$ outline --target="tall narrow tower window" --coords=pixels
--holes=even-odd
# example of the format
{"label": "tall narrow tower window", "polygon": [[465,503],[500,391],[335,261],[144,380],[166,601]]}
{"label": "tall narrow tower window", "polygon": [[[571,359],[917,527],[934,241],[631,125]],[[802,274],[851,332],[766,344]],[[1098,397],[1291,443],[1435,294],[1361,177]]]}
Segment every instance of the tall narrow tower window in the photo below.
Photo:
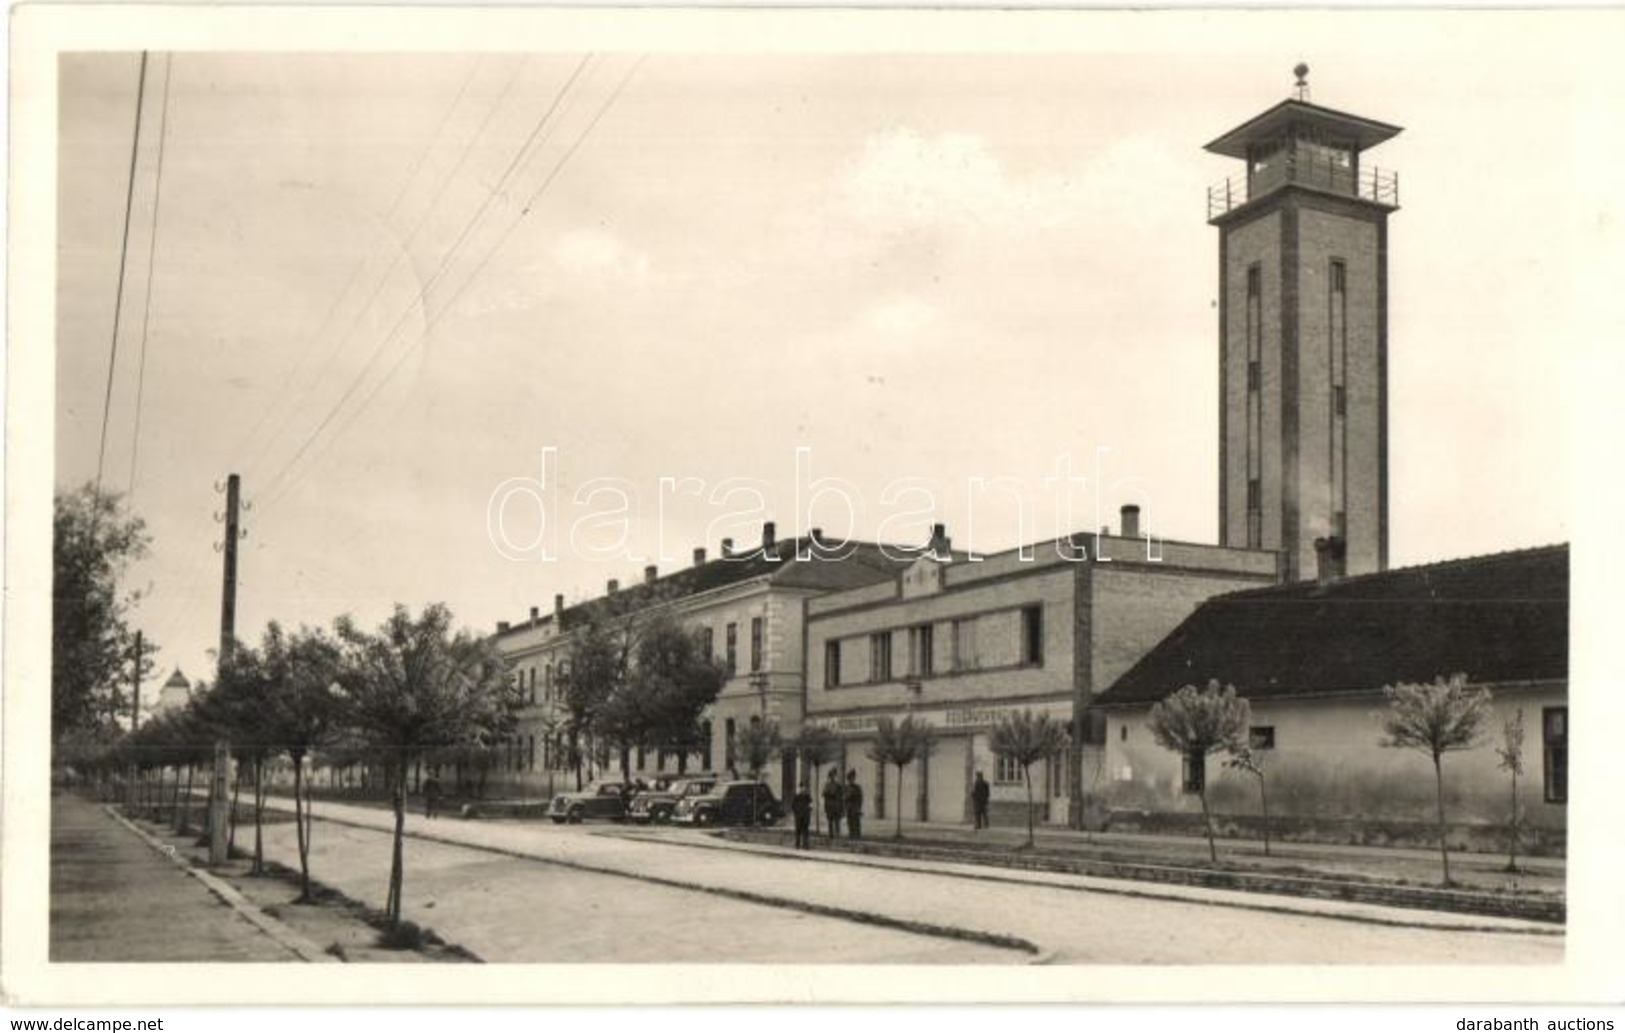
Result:
{"label": "tall narrow tower window", "polygon": [[1346,262],[1335,258],[1329,264],[1328,289],[1328,430],[1329,504],[1333,534],[1346,539],[1347,481],[1347,399],[1346,388],[1348,335],[1347,272]]}
{"label": "tall narrow tower window", "polygon": [[1248,479],[1248,493],[1246,519],[1248,547],[1258,548],[1262,543],[1262,514],[1258,486],[1262,471],[1262,264],[1254,263],[1247,268],[1247,294],[1245,310],[1245,331],[1247,366],[1246,421],[1246,475]]}

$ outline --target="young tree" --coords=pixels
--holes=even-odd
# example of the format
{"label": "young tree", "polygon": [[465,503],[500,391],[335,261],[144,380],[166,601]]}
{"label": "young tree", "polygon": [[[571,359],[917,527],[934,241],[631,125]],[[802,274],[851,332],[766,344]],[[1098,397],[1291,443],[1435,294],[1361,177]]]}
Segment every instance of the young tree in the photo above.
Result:
{"label": "young tree", "polygon": [[287,754],[293,766],[296,838],[301,870],[301,903],[311,900],[309,858],[312,823],[308,790],[304,780],[304,759],[325,743],[331,732],[338,704],[333,689],[340,671],[339,645],[319,629],[302,628],[290,636],[274,621],[265,631],[262,648],[266,671],[265,724],[269,742]]}
{"label": "young tree", "polygon": [[1383,688],[1390,708],[1383,718],[1383,746],[1412,749],[1430,756],[1435,770],[1438,831],[1444,882],[1450,884],[1442,770],[1442,758],[1445,753],[1475,748],[1479,743],[1492,698],[1487,689],[1468,691],[1466,674],[1458,673],[1447,679],[1437,677],[1431,685],[1403,683]]}
{"label": "young tree", "polygon": [[1524,753],[1525,731],[1522,708],[1516,711],[1514,717],[1504,721],[1502,727],[1502,743],[1496,748],[1499,759],[1498,766],[1509,773],[1510,787],[1508,825],[1509,857],[1506,871],[1517,874],[1516,855],[1522,828],[1522,822],[1517,794],[1518,779],[1524,772]]}
{"label": "young tree", "polygon": [[902,771],[917,759],[930,754],[936,745],[931,726],[909,714],[899,723],[887,717],[880,718],[876,727],[876,736],[867,753],[870,759],[880,764],[896,766],[897,770],[897,805],[895,838],[901,839],[902,793]]}
{"label": "young tree", "polygon": [[[736,756],[744,765],[753,780],[759,781],[762,771],[773,756],[782,752],[783,742],[777,722],[754,720],[736,734]],[[754,798],[750,823],[755,824],[756,812]]]}
{"label": "young tree", "polygon": [[395,819],[391,867],[386,913],[393,928],[401,919],[404,872],[403,850],[407,775],[412,763],[434,748],[506,734],[523,702],[516,682],[510,678],[504,660],[490,641],[465,631],[452,632],[453,617],[445,605],[431,604],[415,619],[401,606],[374,632],[365,632],[343,617],[336,626],[344,655],[338,683],[344,721],[370,745],[387,756],[391,770]]}
{"label": "young tree", "polygon": [[1187,685],[1150,709],[1149,726],[1157,744],[1186,758],[1192,767],[1201,803],[1211,862],[1217,863],[1216,846],[1206,790],[1205,764],[1207,755],[1218,751],[1235,752],[1244,746],[1250,720],[1250,709],[1247,701],[1237,697],[1233,686],[1220,686],[1217,680],[1211,680],[1203,691]]}
{"label": "young tree", "polygon": [[[799,732],[788,744],[801,759],[806,769],[810,769],[810,784],[816,792],[821,783],[819,776],[821,767],[835,760],[839,753],[839,743],[833,732],[823,725],[804,723]],[[813,809],[816,830],[819,824],[821,808],[816,805]]]}
{"label": "young tree", "polygon": [[[151,541],[142,520],[126,512],[118,496],[87,484],[74,492],[54,496],[52,643],[52,730],[57,738],[75,728],[91,728],[122,716],[127,698],[122,688],[131,684],[134,664],[133,633],[126,623],[127,608],[138,596],[120,594],[119,582],[131,563],[143,557]],[[147,643],[140,658],[142,676],[150,673],[154,648]]]}
{"label": "young tree", "polygon": [[251,874],[263,874],[263,785],[264,763],[271,750],[275,733],[265,701],[270,692],[265,659],[261,652],[239,641],[219,664],[216,682],[212,690],[200,699],[200,712],[217,737],[227,743],[236,768],[228,829],[228,851],[235,847],[240,792],[245,775],[252,780],[250,787],[254,800],[255,844]]}
{"label": "young tree", "polygon": [[1032,765],[1040,761],[1048,761],[1060,755],[1069,745],[1069,735],[1066,725],[1044,713],[1035,714],[1028,708],[1020,712],[1003,716],[994,727],[990,737],[990,748],[995,756],[1019,766],[1023,773],[1027,799],[1027,849],[1034,846],[1034,811],[1031,772]]}
{"label": "young tree", "polygon": [[1253,749],[1250,743],[1243,742],[1233,749],[1230,756],[1224,763],[1227,768],[1245,773],[1256,779],[1260,793],[1263,842],[1264,852],[1267,857],[1271,852],[1269,815],[1267,803],[1265,759],[1262,752]]}

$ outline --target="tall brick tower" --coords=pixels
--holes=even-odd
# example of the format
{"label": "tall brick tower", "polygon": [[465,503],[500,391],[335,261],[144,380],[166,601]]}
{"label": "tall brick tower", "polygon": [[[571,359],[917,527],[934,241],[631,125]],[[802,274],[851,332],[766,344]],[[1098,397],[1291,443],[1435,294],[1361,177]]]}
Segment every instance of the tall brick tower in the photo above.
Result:
{"label": "tall brick tower", "polygon": [[1220,402],[1220,539],[1224,545],[1283,550],[1291,580],[1316,576],[1318,544],[1337,571],[1355,574],[1385,569],[1388,561],[1387,380],[1387,218],[1398,206],[1398,175],[1365,162],[1365,152],[1402,131],[1398,127],[1309,103],[1306,66],[1298,65],[1295,94],[1207,144],[1206,150],[1245,161],[1246,172],[1209,190],[1209,223],[1219,228]]}

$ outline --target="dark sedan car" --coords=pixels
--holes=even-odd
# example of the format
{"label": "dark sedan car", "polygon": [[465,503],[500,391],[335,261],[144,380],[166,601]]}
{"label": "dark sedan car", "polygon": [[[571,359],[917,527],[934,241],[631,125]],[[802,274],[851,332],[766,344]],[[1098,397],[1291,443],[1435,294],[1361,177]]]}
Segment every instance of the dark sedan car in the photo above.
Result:
{"label": "dark sedan car", "polygon": [[679,823],[699,826],[722,825],[773,825],[781,819],[784,811],[769,786],[761,782],[743,781],[719,782],[709,793],[680,800],[674,811],[673,820]]}
{"label": "dark sedan car", "polygon": [[592,783],[582,792],[558,794],[553,800],[548,814],[554,823],[578,823],[588,818],[619,820],[625,816],[626,806],[622,783],[616,782]]}
{"label": "dark sedan car", "polygon": [[677,806],[683,799],[705,795],[710,792],[718,781],[713,775],[703,777],[681,778],[674,781],[666,788],[640,792],[633,800],[627,817],[631,822],[662,824],[670,822]]}

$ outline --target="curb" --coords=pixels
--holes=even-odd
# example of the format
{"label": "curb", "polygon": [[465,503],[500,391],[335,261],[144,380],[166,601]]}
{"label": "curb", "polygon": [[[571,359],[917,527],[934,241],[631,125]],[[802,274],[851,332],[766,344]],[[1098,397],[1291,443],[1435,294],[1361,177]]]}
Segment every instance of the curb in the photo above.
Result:
{"label": "curb", "polygon": [[[1529,921],[1562,926],[1566,918],[1566,902],[1496,897],[1486,894],[1262,873],[1222,872],[1178,866],[1038,855],[1025,858],[935,846],[899,846],[867,841],[855,847],[843,841],[832,850],[853,857],[871,856],[962,864],[983,867],[1038,871],[1249,893],[1265,893],[1313,899]],[[783,850],[778,844],[759,841],[731,830],[721,835],[732,842]]]}
{"label": "curb", "polygon": [[[920,935],[977,943],[998,948],[1021,951],[1032,956],[1031,964],[1046,964],[1053,954],[1027,939],[1010,935],[904,919],[743,890],[738,890],[543,856],[516,849],[473,843],[442,836],[409,831],[404,833],[407,838],[516,858],[596,874],[612,876],[762,905],[855,922]],[[352,820],[317,815],[316,820],[387,835],[392,831]]]}
{"label": "curb", "polygon": [[165,857],[187,874],[195,878],[231,909],[260,930],[280,946],[308,963],[340,963],[338,959],[328,954],[312,941],[265,913],[222,879],[189,863],[176,851],[120,814],[111,805],[103,804],[103,811],[137,836],[157,853]]}

